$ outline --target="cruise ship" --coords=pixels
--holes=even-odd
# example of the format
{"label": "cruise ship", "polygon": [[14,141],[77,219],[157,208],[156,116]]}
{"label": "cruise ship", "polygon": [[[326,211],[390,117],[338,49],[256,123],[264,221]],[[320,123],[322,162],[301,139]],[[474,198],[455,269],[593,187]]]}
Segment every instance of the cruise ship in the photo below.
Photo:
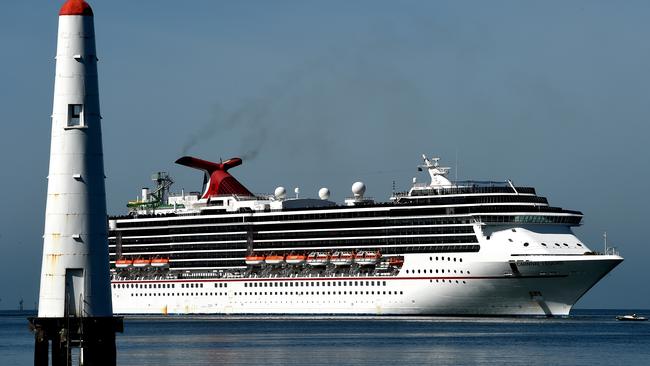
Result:
{"label": "cruise ship", "polygon": [[387,202],[377,202],[366,196],[363,182],[353,183],[351,197],[338,204],[330,200],[330,190],[321,187],[317,198],[302,198],[296,188],[294,196],[279,186],[272,195],[254,195],[228,172],[243,163],[239,157],[216,163],[185,156],[175,162],[204,172],[203,191],[171,194],[171,176],[161,172],[154,175],[155,189],[143,188],[139,199],[128,203],[128,215],[109,217],[109,242],[113,307],[116,314],[348,314],[506,316],[568,316],[573,305],[593,286],[623,260],[613,248],[597,253],[571,231],[582,223],[583,213],[552,206],[531,187],[517,186],[511,181],[453,181],[448,177],[450,168],[439,166],[439,159],[423,155],[418,170],[429,172],[430,183],[414,183],[407,192],[394,192]]}

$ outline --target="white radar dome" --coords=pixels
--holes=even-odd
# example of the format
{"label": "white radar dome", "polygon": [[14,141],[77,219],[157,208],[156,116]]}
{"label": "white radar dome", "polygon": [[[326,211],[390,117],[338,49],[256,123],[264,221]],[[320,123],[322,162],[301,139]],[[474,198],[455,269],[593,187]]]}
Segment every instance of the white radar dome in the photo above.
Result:
{"label": "white radar dome", "polygon": [[318,194],[321,200],[328,200],[330,196],[330,190],[327,188],[321,188],[318,192]]}
{"label": "white radar dome", "polygon": [[352,186],[352,191],[355,197],[361,197],[364,195],[366,188],[365,184],[362,182],[355,182]]}
{"label": "white radar dome", "polygon": [[286,190],[284,187],[280,186],[275,189],[274,194],[277,199],[284,199],[286,196]]}

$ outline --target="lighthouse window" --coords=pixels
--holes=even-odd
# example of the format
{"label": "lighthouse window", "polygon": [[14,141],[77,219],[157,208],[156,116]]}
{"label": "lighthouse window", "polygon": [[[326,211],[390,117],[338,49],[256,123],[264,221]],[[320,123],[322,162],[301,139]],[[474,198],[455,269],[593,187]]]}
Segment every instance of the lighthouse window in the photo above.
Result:
{"label": "lighthouse window", "polygon": [[68,124],[66,124],[70,127],[73,127],[82,126],[82,113],[83,109],[81,104],[69,104],[68,107]]}

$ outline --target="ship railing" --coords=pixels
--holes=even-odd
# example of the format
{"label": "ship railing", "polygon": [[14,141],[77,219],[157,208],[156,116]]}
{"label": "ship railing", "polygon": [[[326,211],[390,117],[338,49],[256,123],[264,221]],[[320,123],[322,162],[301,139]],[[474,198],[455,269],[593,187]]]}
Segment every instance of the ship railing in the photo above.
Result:
{"label": "ship railing", "polygon": [[608,247],[603,251],[592,251],[591,253],[594,255],[614,255],[618,256],[619,254],[619,250],[616,248],[618,247]]}
{"label": "ship railing", "polygon": [[360,197],[345,197],[345,201],[351,201],[364,202],[368,203],[367,202],[373,201],[376,199],[373,197],[364,196]]}
{"label": "ship railing", "polygon": [[458,181],[452,182],[452,187],[431,187],[425,183],[416,183],[411,186],[416,190],[403,192],[396,192],[394,196],[397,197],[408,196],[409,192],[413,196],[445,195],[460,194],[478,194],[501,193],[535,194],[535,189],[532,187],[524,187],[516,186],[516,191],[508,182],[498,181],[466,181]]}

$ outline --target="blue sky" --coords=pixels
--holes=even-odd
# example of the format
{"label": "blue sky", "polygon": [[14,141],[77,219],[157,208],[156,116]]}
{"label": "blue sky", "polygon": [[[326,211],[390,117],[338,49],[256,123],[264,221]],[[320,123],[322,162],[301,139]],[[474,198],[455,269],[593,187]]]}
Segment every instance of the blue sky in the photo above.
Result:
{"label": "blue sky", "polygon": [[[355,180],[364,180],[371,196],[383,201],[390,195],[393,179],[398,188],[407,189],[422,153],[439,155],[447,165],[458,167],[458,178],[512,180],[519,185],[532,185],[554,205],[583,211],[586,219],[575,232],[594,249],[601,249],[603,230],[627,259],[578,303],[580,307],[625,307],[650,308],[650,293],[640,289],[647,279],[646,262],[650,252],[645,242],[649,146],[650,53],[649,2],[551,1],[191,1],[90,1],[95,12],[109,212],[120,215],[156,170],[168,171],[176,180],[175,189],[198,190],[202,176],[172,162],[185,152],[209,160],[241,155],[246,161],[232,172],[255,193],[271,193],[276,186],[300,187],[303,195],[316,196],[319,187],[329,187],[335,200],[343,201]],[[30,308],[38,296],[50,130],[58,10],[63,1],[25,1],[4,3],[0,18],[0,40],[4,51],[0,60],[0,98],[4,130],[0,153],[4,207],[0,216],[0,308],[16,308],[21,297]]]}

